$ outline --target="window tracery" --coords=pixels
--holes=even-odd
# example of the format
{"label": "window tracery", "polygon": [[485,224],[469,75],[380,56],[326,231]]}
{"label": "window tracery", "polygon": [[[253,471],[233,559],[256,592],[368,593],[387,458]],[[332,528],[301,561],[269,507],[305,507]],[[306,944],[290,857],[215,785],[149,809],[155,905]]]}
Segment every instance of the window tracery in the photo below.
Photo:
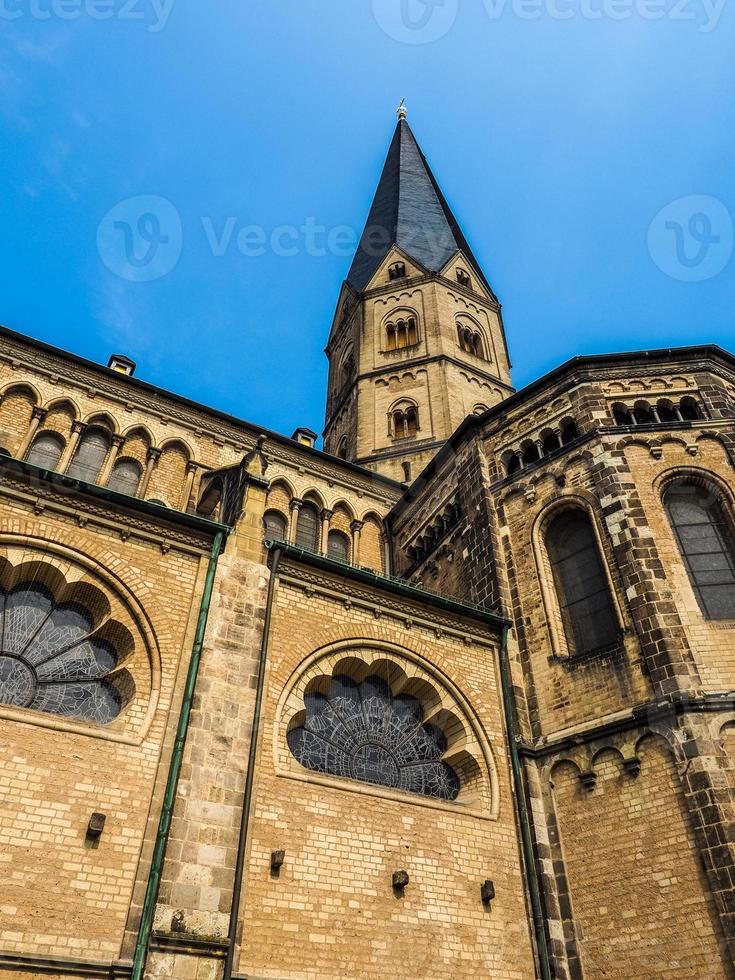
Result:
{"label": "window tracery", "polygon": [[120,712],[122,705],[121,694],[108,678],[122,658],[111,641],[96,634],[94,618],[90,610],[78,602],[57,603],[51,591],[40,585],[28,581],[8,590],[0,589],[0,703],[102,724],[110,723]]}
{"label": "window tracery", "polygon": [[456,799],[461,784],[458,775],[442,758],[447,748],[447,738],[438,726],[424,723],[424,710],[419,700],[410,694],[394,693],[386,680],[373,674],[358,682],[345,674],[334,674],[327,693],[307,692],[304,697],[305,711],[303,723],[288,731],[287,740],[290,751],[300,764],[310,770],[449,801]]}

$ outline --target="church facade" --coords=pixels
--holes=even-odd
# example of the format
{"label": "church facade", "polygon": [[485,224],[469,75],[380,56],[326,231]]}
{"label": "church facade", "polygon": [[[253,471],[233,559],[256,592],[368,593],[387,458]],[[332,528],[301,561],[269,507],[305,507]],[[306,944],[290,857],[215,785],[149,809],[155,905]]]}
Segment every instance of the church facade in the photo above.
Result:
{"label": "church facade", "polygon": [[401,112],[362,238],[338,300],[326,350],[330,361],[323,452],[308,428],[285,437],[141,382],[127,356],[98,365],[5,329],[0,330],[0,866],[0,971],[9,978],[141,978],[273,980],[619,978],[734,978],[735,957],[735,357],[714,345],[574,358],[520,391],[513,390],[501,307]]}

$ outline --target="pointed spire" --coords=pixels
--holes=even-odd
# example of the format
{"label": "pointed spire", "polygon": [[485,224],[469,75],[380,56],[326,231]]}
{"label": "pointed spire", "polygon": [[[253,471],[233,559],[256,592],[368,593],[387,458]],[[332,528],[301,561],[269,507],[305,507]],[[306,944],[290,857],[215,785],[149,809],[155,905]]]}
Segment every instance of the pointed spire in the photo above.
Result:
{"label": "pointed spire", "polygon": [[464,253],[482,282],[492,292],[465,239],[408,124],[404,99],[397,110],[398,121],[368,218],[348,275],[347,280],[358,292],[364,289],[392,247],[396,244],[408,256],[429,272],[438,273],[460,249]]}

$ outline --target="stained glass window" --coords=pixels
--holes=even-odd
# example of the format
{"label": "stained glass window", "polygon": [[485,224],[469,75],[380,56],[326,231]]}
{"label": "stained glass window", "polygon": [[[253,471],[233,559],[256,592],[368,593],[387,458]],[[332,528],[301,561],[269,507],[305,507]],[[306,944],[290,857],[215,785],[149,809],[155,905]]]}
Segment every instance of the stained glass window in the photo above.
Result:
{"label": "stained glass window", "polygon": [[62,437],[52,432],[43,432],[35,440],[27,456],[27,461],[46,470],[55,471],[62,453],[64,443]]}
{"label": "stained glass window", "polygon": [[331,530],[328,534],[328,556],[343,561],[349,561],[349,555],[350,549],[349,540],[346,535],[339,531]]}
{"label": "stained glass window", "polygon": [[615,643],[619,637],[619,629],[606,576],[589,516],[583,510],[571,509],[563,512],[553,520],[547,532],[546,543],[570,653],[577,654],[586,653]]}
{"label": "stained glass window", "polygon": [[284,515],[275,510],[270,510],[265,513],[263,520],[266,539],[281,541],[286,541],[287,521]]}
{"label": "stained glass window", "polygon": [[142,472],[142,467],[138,462],[132,459],[121,459],[115,463],[108,484],[109,489],[132,496],[136,494]]}
{"label": "stained glass window", "polygon": [[110,442],[109,435],[101,429],[88,429],[82,435],[73,459],[67,470],[67,475],[76,479],[89,483],[95,483],[109,450]]}
{"label": "stained glass window", "polygon": [[299,510],[297,519],[296,544],[301,547],[316,551],[318,547],[318,513],[316,507],[306,502]]}
{"label": "stained glass window", "polygon": [[665,503],[689,577],[704,615],[710,619],[724,619],[735,618],[735,534],[719,500],[707,487],[688,482],[681,482],[672,487],[665,496]]}
{"label": "stained glass window", "polygon": [[117,665],[117,654],[110,644],[93,636],[94,624],[92,614],[81,605],[68,603],[56,604],[50,591],[36,584],[26,583],[7,591],[0,589],[0,703],[104,724],[113,720],[122,708],[119,692],[105,678]]}
{"label": "stained glass window", "polygon": [[437,726],[424,723],[422,706],[415,697],[405,694],[394,695],[385,680],[373,675],[358,683],[344,675],[334,675],[327,695],[315,692],[305,695],[306,717],[303,724],[288,733],[288,747],[301,765],[312,770],[446,800],[455,800],[459,791],[459,778],[452,768],[441,760],[447,746],[445,735]]}

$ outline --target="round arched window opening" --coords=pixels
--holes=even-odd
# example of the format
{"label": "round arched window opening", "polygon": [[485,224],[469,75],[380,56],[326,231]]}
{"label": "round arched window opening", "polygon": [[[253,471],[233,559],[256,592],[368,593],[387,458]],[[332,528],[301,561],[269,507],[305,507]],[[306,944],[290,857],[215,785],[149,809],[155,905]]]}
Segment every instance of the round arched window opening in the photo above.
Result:
{"label": "round arched window opening", "polygon": [[360,682],[345,674],[335,674],[328,683],[328,689],[307,691],[304,697],[305,711],[298,716],[300,722],[287,733],[289,750],[302,766],[310,770],[447,801],[456,800],[460,787],[459,775],[442,758],[447,749],[447,737],[438,726],[424,721],[424,709],[418,698],[406,693],[394,693],[386,680],[372,673]]}
{"label": "round arched window opening", "polygon": [[8,590],[0,589],[0,703],[102,724],[110,723],[122,709],[120,690],[107,679],[122,659],[110,640],[96,633],[94,618],[89,609],[77,602],[57,603],[49,589],[28,581]]}

